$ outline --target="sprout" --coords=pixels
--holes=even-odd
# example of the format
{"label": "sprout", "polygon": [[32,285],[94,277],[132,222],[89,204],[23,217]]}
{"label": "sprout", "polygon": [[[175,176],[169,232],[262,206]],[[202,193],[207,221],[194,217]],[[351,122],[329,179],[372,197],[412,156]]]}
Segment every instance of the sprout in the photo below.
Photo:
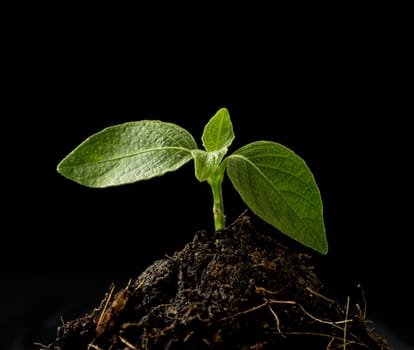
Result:
{"label": "sprout", "polygon": [[225,213],[223,203],[222,186],[225,173],[243,200],[253,213],[291,238],[323,254],[327,254],[328,248],[323,217],[323,207],[320,192],[313,175],[304,160],[287,147],[272,141],[258,141],[250,143],[227,156],[228,150],[235,137],[229,113],[226,108],[221,108],[206,124],[202,137],[203,149],[199,149],[196,142],[190,133],[176,124],[155,120],[144,120],[125,123],[108,127],[90,136],[65,157],[58,165],[57,170],[61,175],[84,186],[101,188],[132,183],[162,175],[168,172],[176,170],[191,160],[194,160],[196,178],[201,182],[207,182],[211,187],[213,198],[213,210],[215,229],[219,230],[225,227]]}

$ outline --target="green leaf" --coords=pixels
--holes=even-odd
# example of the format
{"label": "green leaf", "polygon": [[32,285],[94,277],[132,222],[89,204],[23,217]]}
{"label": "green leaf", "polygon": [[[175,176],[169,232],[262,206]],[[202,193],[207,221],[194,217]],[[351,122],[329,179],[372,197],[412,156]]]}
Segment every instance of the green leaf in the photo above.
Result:
{"label": "green leaf", "polygon": [[216,113],[209,121],[206,125],[202,136],[202,140],[204,148],[209,152],[219,150],[223,148],[228,148],[231,144],[234,139],[234,134],[233,129],[228,110],[225,108],[220,108]]}
{"label": "green leaf", "polygon": [[285,234],[305,245],[323,254],[327,254],[328,246],[325,231],[322,202],[318,187],[311,172],[303,160],[291,150],[277,143],[266,141],[257,141],[249,144],[236,151],[225,159],[227,173],[232,183],[250,209],[265,221],[272,225]]}
{"label": "green leaf", "polygon": [[192,152],[195,162],[195,175],[197,179],[201,182],[205,181],[212,176],[219,166],[224,156],[227,152],[227,148],[223,148],[216,151],[208,152],[201,150],[193,150]]}
{"label": "green leaf", "polygon": [[99,188],[124,184],[152,178],[177,169],[192,159],[191,150],[198,147],[191,134],[175,124],[153,120],[142,120],[117,125],[106,128],[88,138],[77,147],[58,164],[57,171],[64,176],[74,181],[86,186]]}

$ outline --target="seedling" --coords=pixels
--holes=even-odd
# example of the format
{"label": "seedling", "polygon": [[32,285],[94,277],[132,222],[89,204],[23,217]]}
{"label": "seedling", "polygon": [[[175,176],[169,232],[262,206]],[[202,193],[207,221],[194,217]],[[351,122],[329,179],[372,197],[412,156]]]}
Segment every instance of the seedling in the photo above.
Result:
{"label": "seedling", "polygon": [[203,149],[199,149],[192,135],[186,130],[176,124],[155,120],[144,120],[125,123],[108,127],[90,136],[65,157],[57,166],[57,171],[67,178],[85,186],[99,188],[128,184],[156,177],[177,169],[194,159],[196,178],[201,182],[207,182],[211,188],[213,200],[214,229],[219,230],[225,228],[225,215],[222,190],[224,175],[227,174],[232,184],[251,211],[266,222],[298,242],[323,254],[327,254],[328,248],[323,217],[323,207],[320,192],[313,175],[303,159],[287,147],[272,141],[258,141],[250,143],[227,156],[228,149],[235,137],[229,113],[226,108],[220,108],[205,126],[202,137]]}

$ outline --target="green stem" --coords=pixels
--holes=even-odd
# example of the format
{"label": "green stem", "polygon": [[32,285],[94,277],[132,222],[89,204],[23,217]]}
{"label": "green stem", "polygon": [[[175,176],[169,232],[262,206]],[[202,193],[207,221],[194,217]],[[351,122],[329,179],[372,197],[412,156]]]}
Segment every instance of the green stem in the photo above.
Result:
{"label": "green stem", "polygon": [[224,175],[224,167],[215,172],[213,176],[207,180],[212,190],[213,198],[213,210],[215,230],[219,230],[225,228],[225,221],[224,208],[223,201],[222,186]]}

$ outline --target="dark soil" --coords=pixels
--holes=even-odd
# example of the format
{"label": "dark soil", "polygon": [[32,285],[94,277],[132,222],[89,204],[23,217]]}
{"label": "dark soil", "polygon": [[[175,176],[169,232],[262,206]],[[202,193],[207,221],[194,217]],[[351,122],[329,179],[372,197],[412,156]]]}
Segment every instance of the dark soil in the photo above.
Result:
{"label": "dark soil", "polygon": [[279,243],[274,238],[255,231],[248,215],[243,215],[225,229],[214,233],[198,232],[193,241],[172,256],[154,262],[135,279],[131,279],[122,289],[111,288],[98,306],[87,315],[67,322],[58,328],[56,340],[41,349],[56,350],[87,350],[188,349],[324,349],[336,350],[391,349],[387,342],[376,333],[371,322],[365,318],[365,304],[342,305],[331,298],[315,272],[309,255],[292,251]]}

